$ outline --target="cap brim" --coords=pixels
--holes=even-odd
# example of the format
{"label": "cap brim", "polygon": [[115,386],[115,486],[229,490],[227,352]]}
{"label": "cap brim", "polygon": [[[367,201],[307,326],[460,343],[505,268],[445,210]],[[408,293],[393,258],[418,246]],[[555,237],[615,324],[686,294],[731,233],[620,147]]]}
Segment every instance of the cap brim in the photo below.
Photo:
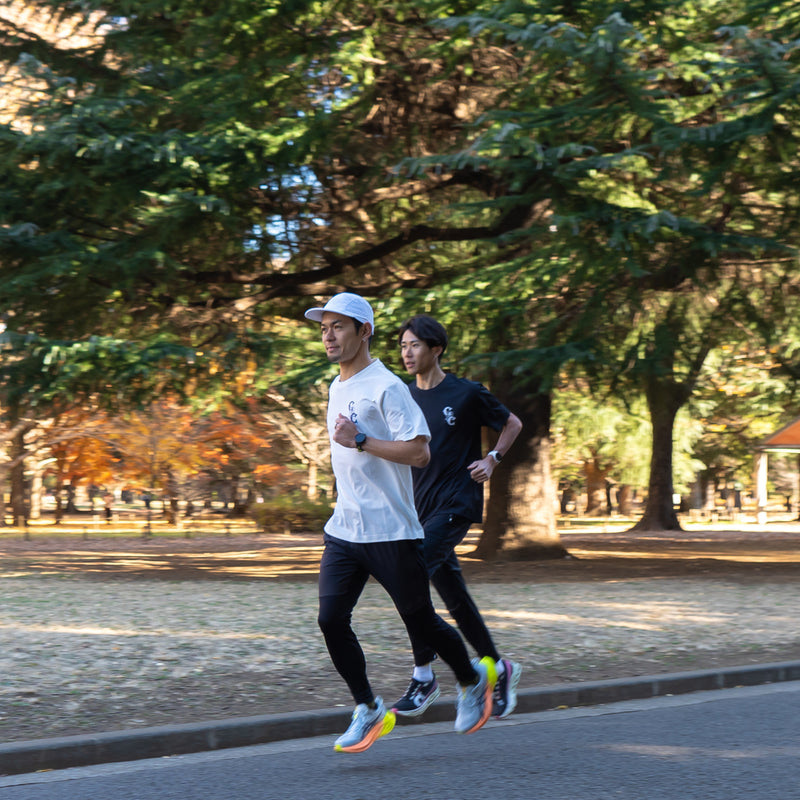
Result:
{"label": "cap brim", "polygon": [[312,308],[305,311],[304,316],[308,319],[317,322],[321,322],[322,320],[325,309],[321,308]]}

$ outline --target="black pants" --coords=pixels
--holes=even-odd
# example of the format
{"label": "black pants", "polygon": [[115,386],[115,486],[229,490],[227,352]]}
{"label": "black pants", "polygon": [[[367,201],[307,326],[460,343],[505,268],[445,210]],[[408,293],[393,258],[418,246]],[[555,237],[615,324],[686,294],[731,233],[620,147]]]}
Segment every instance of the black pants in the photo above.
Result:
{"label": "black pants", "polygon": [[[425,534],[424,551],[426,565],[430,579],[465,639],[474,649],[480,658],[488,656],[497,661],[500,657],[487,627],[476,605],[467,588],[455,550],[467,533],[472,523],[468,518],[443,512],[428,518],[423,524]],[[422,666],[433,660],[434,652],[425,642],[411,634],[411,641],[415,665]]]}
{"label": "black pants", "polygon": [[353,611],[370,575],[381,584],[394,602],[411,639],[421,641],[451,667],[459,683],[468,684],[474,681],[476,675],[465,646],[458,632],[437,614],[432,604],[421,540],[404,540],[363,544],[354,544],[325,534],[325,547],[320,566],[318,623],[323,634],[332,662],[349,687],[356,704],[373,702],[374,695],[367,676],[365,656],[351,624]]}

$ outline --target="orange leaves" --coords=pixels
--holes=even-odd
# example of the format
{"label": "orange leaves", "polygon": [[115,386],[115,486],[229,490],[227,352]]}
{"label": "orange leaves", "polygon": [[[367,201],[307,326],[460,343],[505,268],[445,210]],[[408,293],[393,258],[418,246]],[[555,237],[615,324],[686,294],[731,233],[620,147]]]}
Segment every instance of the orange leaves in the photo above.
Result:
{"label": "orange leaves", "polygon": [[257,483],[274,486],[285,472],[285,448],[276,429],[258,414],[246,414],[234,408],[201,414],[168,398],[153,404],[146,410],[129,412],[115,416],[73,408],[41,424],[38,429],[37,453],[56,459],[48,471],[59,476],[59,484],[93,483],[99,485],[128,483],[142,487],[164,487],[171,481],[185,482],[201,474],[212,474],[220,478],[248,478]]}
{"label": "orange leaves", "polygon": [[285,467],[277,465],[261,464],[254,469],[253,474],[258,483],[268,486],[272,486],[279,485],[282,481],[285,475]]}

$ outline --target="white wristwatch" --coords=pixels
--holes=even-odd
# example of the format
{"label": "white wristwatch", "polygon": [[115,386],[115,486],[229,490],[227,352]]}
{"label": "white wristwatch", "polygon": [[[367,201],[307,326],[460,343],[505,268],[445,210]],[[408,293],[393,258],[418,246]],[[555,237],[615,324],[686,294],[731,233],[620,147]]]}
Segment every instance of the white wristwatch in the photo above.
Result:
{"label": "white wristwatch", "polygon": [[496,463],[500,463],[502,460],[502,455],[497,450],[493,450],[488,453],[489,457],[490,456],[494,459]]}

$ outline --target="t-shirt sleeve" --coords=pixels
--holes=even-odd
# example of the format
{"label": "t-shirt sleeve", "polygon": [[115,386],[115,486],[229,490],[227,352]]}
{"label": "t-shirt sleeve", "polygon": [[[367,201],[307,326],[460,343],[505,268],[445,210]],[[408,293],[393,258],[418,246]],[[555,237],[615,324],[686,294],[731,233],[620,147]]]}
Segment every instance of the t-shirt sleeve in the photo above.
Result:
{"label": "t-shirt sleeve", "polygon": [[505,425],[511,413],[492,393],[481,384],[477,384],[477,392],[476,401],[482,426],[488,427],[499,432]]}
{"label": "t-shirt sleeve", "polygon": [[420,408],[413,398],[407,386],[402,382],[390,384],[383,396],[383,410],[393,441],[409,441],[421,435],[429,441],[431,436],[428,424]]}

